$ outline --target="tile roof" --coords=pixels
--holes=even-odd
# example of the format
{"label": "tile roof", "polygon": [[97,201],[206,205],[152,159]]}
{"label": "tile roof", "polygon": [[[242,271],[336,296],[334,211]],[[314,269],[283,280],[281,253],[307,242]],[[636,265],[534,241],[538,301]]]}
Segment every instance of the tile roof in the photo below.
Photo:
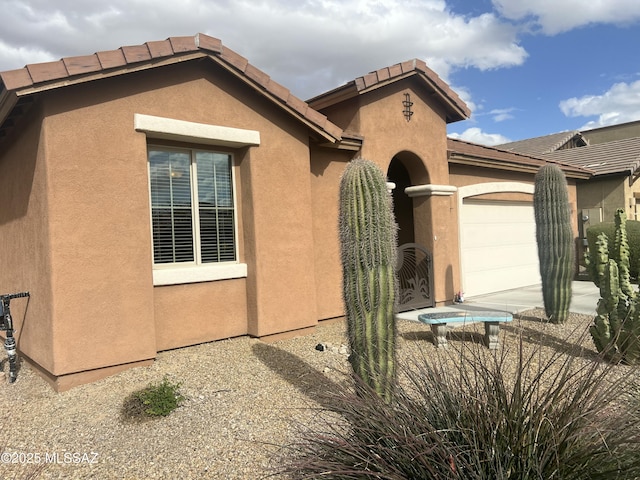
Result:
{"label": "tile roof", "polygon": [[556,163],[561,167],[567,177],[583,179],[591,178],[592,173],[589,169],[556,160],[513,152],[494,147],[490,147],[447,137],[448,158],[450,163],[485,167],[534,173],[542,166],[549,163]]}
{"label": "tile roof", "polygon": [[557,150],[567,143],[576,136],[581,136],[580,131],[566,131],[553,134],[516,141],[503,144],[497,145],[500,149],[517,152],[530,155],[539,155],[549,153]]}
{"label": "tile roof", "polygon": [[339,142],[343,131],[323,115],[295,96],[285,87],[272,80],[268,75],[249,63],[246,59],[227,47],[218,39],[199,33],[194,36],[171,37],[163,41],[152,41],[138,46],[124,46],[115,50],[98,52],[91,55],[62,58],[57,61],[26,65],[23,69],[0,72],[0,137],[6,125],[6,121],[18,103],[18,98],[42,91],[111,76],[125,74],[132,71],[141,70],[197,58],[208,57],[216,62],[306,124],[313,130],[331,142]]}
{"label": "tile roof", "polygon": [[544,158],[590,169],[597,175],[617,174],[634,175],[640,167],[640,137],[636,137],[619,140],[587,146],[561,150],[544,155]]}
{"label": "tile roof", "polygon": [[358,95],[363,94],[388,84],[413,76],[419,77],[429,89],[437,94],[447,110],[447,123],[466,119],[471,115],[471,111],[462,99],[432,70],[428,67],[424,61],[418,59],[414,59],[371,72],[337,88],[312,98],[307,101],[313,108],[322,109]]}

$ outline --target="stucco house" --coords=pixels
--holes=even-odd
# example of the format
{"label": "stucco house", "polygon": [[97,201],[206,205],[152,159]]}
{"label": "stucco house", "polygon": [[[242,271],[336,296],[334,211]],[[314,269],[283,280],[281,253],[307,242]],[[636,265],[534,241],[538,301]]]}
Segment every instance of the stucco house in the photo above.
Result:
{"label": "stucco house", "polygon": [[[339,179],[347,162],[358,155],[375,161],[388,173],[403,244],[417,244],[431,255],[431,304],[449,304],[458,290],[474,293],[513,287],[523,278],[520,269],[499,264],[502,257],[522,258],[522,245],[495,244],[523,231],[531,232],[533,176],[544,160],[446,139],[446,124],[468,118],[469,108],[423,61],[413,60],[377,70],[305,102],[216,39],[200,33],[0,72],[0,294],[29,290],[31,298],[12,302],[20,354],[59,391],[135,366],[150,364],[159,351],[243,335],[269,340],[310,332],[321,321],[343,317],[337,224]],[[573,206],[576,200],[575,182],[591,174],[580,167],[565,166]]]}
{"label": "stucco house", "polygon": [[532,155],[566,164],[585,168],[593,172],[593,176],[587,180],[580,180],[577,184],[577,212],[580,241],[578,243],[580,259],[586,246],[586,231],[588,227],[601,222],[613,222],[616,209],[623,208],[627,213],[627,219],[640,220],[640,132],[640,122],[636,121],[588,130],[561,132],[499,145],[498,148]]}

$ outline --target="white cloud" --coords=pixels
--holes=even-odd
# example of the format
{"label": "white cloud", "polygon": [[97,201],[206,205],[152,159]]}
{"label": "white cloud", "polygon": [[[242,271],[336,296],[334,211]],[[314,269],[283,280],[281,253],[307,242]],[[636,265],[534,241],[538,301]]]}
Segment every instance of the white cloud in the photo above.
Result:
{"label": "white cloud", "polygon": [[375,69],[413,58],[423,58],[445,81],[454,68],[490,69],[523,64],[528,53],[518,44],[517,29],[509,22],[503,21],[490,12],[472,17],[451,13],[444,0],[343,0],[266,0],[259,2],[248,0],[184,0],[180,2],[160,2],[148,0],[112,0],[107,3],[71,0],[2,0],[3,27],[0,33],[0,71],[20,68],[26,64],[92,53],[174,36],[191,35],[200,32],[215,36],[303,98],[313,96]]}
{"label": "white cloud", "polygon": [[589,95],[578,98],[574,97],[560,102],[559,106],[564,115],[570,117],[597,117],[597,120],[589,121],[582,129],[594,128],[633,121],[640,119],[640,80],[632,83],[616,83],[607,91],[600,95]]}
{"label": "white cloud", "polygon": [[477,114],[474,112],[481,110],[482,106],[475,103],[472,97],[471,93],[467,88],[450,85],[450,86],[458,95],[465,103],[471,111],[473,115]]}
{"label": "white cloud", "polygon": [[545,34],[552,35],[571,30],[578,27],[597,23],[604,24],[627,25],[640,20],[640,2],[635,0],[538,0],[525,2],[521,0],[493,0],[493,4],[500,14],[509,19],[519,21],[530,21]]}
{"label": "white cloud", "polygon": [[494,122],[500,122],[508,120],[515,118],[515,117],[512,113],[516,108],[506,108],[504,109],[494,109],[489,112],[489,115],[493,117]]}
{"label": "white cloud", "polygon": [[491,134],[484,132],[479,128],[475,127],[471,127],[460,133],[452,133],[448,134],[449,137],[466,141],[487,146],[497,145],[510,142],[511,140],[499,134]]}

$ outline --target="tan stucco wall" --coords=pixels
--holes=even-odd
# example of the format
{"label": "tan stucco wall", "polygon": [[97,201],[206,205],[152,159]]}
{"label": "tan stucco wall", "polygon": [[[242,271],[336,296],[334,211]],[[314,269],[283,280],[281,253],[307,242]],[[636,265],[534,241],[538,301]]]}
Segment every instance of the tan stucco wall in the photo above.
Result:
{"label": "tan stucco wall", "polygon": [[29,291],[30,299],[19,299],[11,301],[11,307],[16,339],[20,348],[27,350],[32,361],[47,368],[53,368],[55,357],[53,336],[53,324],[50,243],[50,232],[48,219],[47,172],[45,161],[46,148],[40,123],[43,111],[37,103],[19,125],[21,129],[14,129],[0,145],[0,266],[0,294],[6,294]]}
{"label": "tan stucco wall", "polygon": [[[352,132],[364,137],[361,151],[351,154],[375,161],[385,173],[396,156],[408,171],[415,186],[430,183],[448,185],[449,179],[446,151],[446,125],[442,108],[431,95],[423,94],[425,87],[410,79],[365,94],[322,111],[333,121]],[[339,261],[331,262],[325,260],[332,258],[339,260],[339,250],[337,234],[337,183],[350,155],[329,153],[313,155],[314,174],[313,179],[314,205],[315,245],[324,253],[317,256],[317,271],[320,318],[330,318],[343,313],[340,285],[341,277]],[[435,300],[441,304],[453,298],[454,286],[459,283],[459,261],[457,223],[451,215],[451,197],[417,197],[413,198],[415,241],[424,245],[434,253]],[[405,92],[411,96],[413,114],[409,122],[403,115]]]}
{"label": "tan stucco wall", "polygon": [[344,309],[342,297],[342,273],[340,259],[339,232],[338,226],[339,210],[339,191],[340,179],[348,161],[354,156],[355,152],[346,152],[325,148],[312,150],[311,178],[313,205],[313,225],[315,262],[314,266],[316,286],[317,312],[318,318],[322,320],[337,317],[344,315]]}
{"label": "tan stucco wall", "polygon": [[602,217],[602,221],[613,221],[616,210],[624,206],[628,209],[629,202],[626,196],[633,197],[631,192],[627,194],[626,190],[627,178],[622,176],[612,176],[601,178],[596,177],[586,182],[581,182],[579,185],[577,203],[579,209],[601,209]]}
{"label": "tan stucco wall", "polygon": [[[413,185],[431,184],[450,185],[447,157],[446,125],[444,112],[433,96],[427,94],[412,80],[406,82],[400,82],[386,89],[379,89],[363,96],[362,108],[360,116],[361,133],[365,138],[362,151],[362,156],[377,162],[386,172],[392,159],[397,155],[409,173]],[[442,304],[452,300],[455,287],[459,284],[459,260],[457,223],[455,217],[451,215],[451,197],[441,196],[429,196],[413,198],[414,233],[416,242],[426,246],[433,254],[434,291],[436,304]],[[413,114],[408,122],[403,114],[405,94],[410,94]]]}
{"label": "tan stucco wall", "polygon": [[[213,65],[197,63],[99,81],[100,85],[90,84],[68,87],[41,95],[44,107],[41,140],[37,128],[28,129],[0,163],[12,173],[3,177],[8,184],[33,185],[31,199],[23,195],[12,216],[23,240],[12,245],[3,241],[4,257],[19,259],[25,246],[29,248],[29,260],[2,262],[14,266],[4,280],[7,290],[30,289],[33,297],[29,312],[38,322],[38,329],[25,330],[19,346],[54,377],[153,358],[158,350],[245,334],[261,336],[313,326],[317,321],[309,166],[308,129]],[[261,146],[234,151],[240,232],[239,256],[248,266],[248,278],[175,286],[153,287],[146,136],[132,128],[135,113],[260,131]],[[19,282],[14,279],[19,271],[25,272]]]}

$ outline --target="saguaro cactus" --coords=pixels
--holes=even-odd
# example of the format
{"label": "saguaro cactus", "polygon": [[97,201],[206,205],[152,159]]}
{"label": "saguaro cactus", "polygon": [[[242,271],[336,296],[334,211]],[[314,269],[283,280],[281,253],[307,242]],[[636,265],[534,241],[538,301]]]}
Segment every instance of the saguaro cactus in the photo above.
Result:
{"label": "saguaro cactus", "polygon": [[554,323],[564,323],[568,316],[572,293],[571,289],[574,261],[574,237],[571,223],[567,184],[564,174],[558,166],[553,164],[549,164],[540,168],[535,177],[534,200],[534,206],[537,242],[544,304],[546,313],[550,321]]}
{"label": "saguaro cactus", "polygon": [[351,351],[349,359],[355,374],[378,393],[386,401],[391,401],[395,380],[395,347],[396,329],[394,313],[397,290],[395,270],[397,252],[396,245],[397,229],[393,213],[391,197],[387,189],[386,179],[382,171],[373,162],[363,159],[355,159],[349,163],[342,177],[340,187],[340,216],[339,220],[343,282],[343,297],[346,311],[347,329]]}

